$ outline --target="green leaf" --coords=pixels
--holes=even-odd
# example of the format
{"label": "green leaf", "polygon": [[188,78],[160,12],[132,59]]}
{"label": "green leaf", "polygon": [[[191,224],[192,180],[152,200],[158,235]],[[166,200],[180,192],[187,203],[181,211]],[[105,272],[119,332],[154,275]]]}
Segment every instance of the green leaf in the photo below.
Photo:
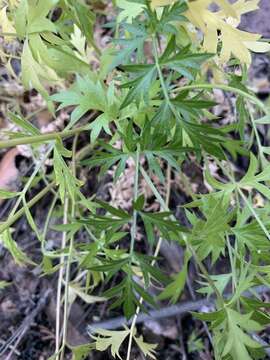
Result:
{"label": "green leaf", "polygon": [[93,266],[89,269],[91,270],[96,271],[108,272],[106,271],[113,271],[115,272],[123,268],[123,266],[129,262],[129,258],[123,258],[125,259],[116,260],[112,260],[105,262],[101,265]]}
{"label": "green leaf", "polygon": [[73,125],[84,115],[91,110],[97,110],[103,112],[93,123],[89,124],[89,127],[92,131],[91,140],[95,141],[102,128],[109,134],[110,134],[109,124],[113,119],[117,117],[117,106],[118,101],[114,94],[114,88],[112,84],[107,90],[105,87],[100,81],[95,81],[88,77],[83,77],[77,76],[76,82],[69,89],[53,95],[51,99],[62,104],[58,108],[59,110],[68,106],[75,106],[75,108],[72,112],[71,117],[71,125]]}
{"label": "green leaf", "polygon": [[117,49],[113,51],[114,58],[113,58],[109,68],[110,71],[121,64],[122,65],[127,63],[130,59],[131,55],[135,53],[135,56],[140,57],[143,53],[143,46],[146,39],[148,35],[145,27],[141,24],[125,24],[124,29],[131,35],[125,39],[115,39],[114,43],[121,46],[121,50]]}
{"label": "green leaf", "polygon": [[[219,292],[219,293],[223,294],[223,293],[225,289],[232,277],[232,274],[230,273],[228,274],[210,275],[210,277],[215,285]],[[208,283],[200,282],[199,281],[200,284],[205,285],[198,290],[197,291],[198,293],[205,294],[208,296],[212,295],[214,293],[213,289]]]}
{"label": "green leaf", "polygon": [[95,15],[89,8],[86,4],[79,2],[75,0],[68,0],[68,1],[70,8],[71,15],[74,19],[76,24],[81,30],[84,35],[85,35],[87,39],[90,44],[94,45],[94,33]]}
{"label": "green leaf", "polygon": [[202,205],[201,209],[205,217],[205,220],[198,218],[193,225],[192,232],[190,236],[190,240],[194,247],[197,249],[197,253],[200,259],[205,259],[210,253],[212,256],[212,263],[216,262],[219,257],[224,251],[226,242],[225,239],[226,232],[230,230],[229,223],[232,217],[232,213],[228,211],[228,203],[226,199],[221,200],[212,196],[207,196],[202,198]]}
{"label": "green leaf", "polygon": [[95,349],[95,347],[92,343],[90,344],[85,344],[76,346],[72,346],[68,345],[68,346],[72,353],[72,360],[85,360],[91,351]]}
{"label": "green leaf", "polygon": [[155,354],[156,353],[155,350],[156,349],[158,345],[156,344],[151,344],[144,342],[144,341],[142,336],[136,337],[138,336],[135,336],[133,337],[138,346],[146,358],[146,356],[147,356],[153,359],[156,359]]}
{"label": "green leaf", "polygon": [[94,304],[99,302],[103,302],[107,300],[105,297],[102,297],[90,295],[81,288],[75,284],[70,284],[69,287],[69,291],[83,300],[85,303],[90,304]]}
{"label": "green leaf", "polygon": [[110,117],[105,113],[104,113],[100,115],[89,125],[89,129],[92,129],[90,139],[92,144],[93,143],[94,143],[98,137],[102,129],[109,135],[112,135],[110,130],[109,125],[111,121]]}
{"label": "green leaf", "polygon": [[128,23],[132,23],[133,19],[134,19],[139,15],[142,13],[145,8],[145,5],[140,3],[127,1],[128,0],[117,0],[116,3],[117,5],[121,10],[117,18],[117,22],[121,23],[119,22],[125,21]]}
{"label": "green leaf", "polygon": [[257,124],[268,125],[270,122],[270,115],[265,115],[267,116],[264,116],[261,118],[255,120],[256,125]]}
{"label": "green leaf", "polygon": [[121,345],[127,337],[129,335],[130,331],[129,329],[120,331],[116,331],[100,329],[95,329],[94,332],[97,335],[91,335],[91,337],[96,341],[94,342],[96,350],[100,351],[104,351],[108,349],[109,348],[111,348],[111,353],[114,358],[119,357],[117,358],[122,359],[119,353]]}
{"label": "green leaf", "polygon": [[70,197],[75,201],[75,196],[79,194],[79,190],[78,188],[81,184],[72,174],[70,170],[63,159],[59,150],[59,147],[55,146],[54,149],[53,159],[54,171],[55,180],[57,185],[59,185],[59,191],[60,197],[63,203],[64,203],[65,196],[66,192],[69,193]]}
{"label": "green leaf", "polygon": [[173,281],[163,290],[159,296],[158,295],[159,300],[169,299],[174,303],[176,303],[180,296],[184,288],[186,281],[188,270],[188,266],[191,255],[187,250],[185,254],[184,263],[182,269],[175,277]]}
{"label": "green leaf", "polygon": [[166,56],[161,57],[160,64],[174,70],[184,76],[191,80],[194,80],[194,75],[200,70],[200,66],[206,61],[213,56],[210,54],[195,54],[190,52],[189,47],[185,47],[182,51],[175,55],[169,58]]}
{"label": "green leaf", "polygon": [[16,115],[10,112],[8,112],[8,115],[12,122],[27,132],[31,135],[40,135],[40,131],[28,121],[22,117],[18,115]]}
{"label": "green leaf", "polygon": [[123,210],[119,208],[116,208],[110,205],[109,204],[98,199],[96,199],[96,203],[98,204],[107,211],[111,214],[123,219],[130,219],[130,215],[126,212]]}
{"label": "green leaf", "polygon": [[47,16],[50,10],[55,6],[56,6],[59,0],[47,0],[45,1],[41,0],[37,0],[35,6],[30,5],[32,4],[28,1],[29,7],[28,5],[27,20],[27,33],[43,32],[44,31],[51,32],[55,32],[56,28],[53,22],[47,18]]}
{"label": "green leaf", "polygon": [[140,212],[140,215],[145,225],[145,228],[147,233],[147,237],[150,242],[150,243],[154,241],[154,235],[153,230],[155,226],[161,233],[163,238],[168,239],[168,240],[172,238],[173,239],[172,233],[178,236],[182,232],[188,232],[188,230],[184,227],[180,225],[177,221],[173,221],[168,218],[172,215],[169,213],[150,213]]}
{"label": "green leaf", "polygon": [[21,60],[22,70],[22,81],[25,88],[29,90],[33,88],[40,92],[42,96],[46,99],[48,99],[49,95],[47,91],[42,83],[40,79],[40,77],[45,75],[45,69],[37,62],[36,61],[33,56],[27,40],[26,40],[24,44],[23,49]]}
{"label": "green leaf", "polygon": [[253,330],[257,331],[262,328],[254,321],[250,320],[251,314],[242,315],[231,309],[227,309],[227,320],[228,328],[227,339],[222,355],[224,357],[229,354],[232,356],[233,360],[252,360],[247,348],[259,348],[261,345],[255,341],[243,331],[243,329],[249,331]]}
{"label": "green leaf", "polygon": [[20,195],[20,192],[14,192],[8,191],[4,189],[0,189],[0,199],[10,199]]}
{"label": "green leaf", "polygon": [[141,194],[136,200],[133,205],[133,208],[138,211],[141,211],[143,209],[145,202],[145,198],[143,194]]}
{"label": "green leaf", "polygon": [[42,238],[37,227],[35,222],[28,207],[25,197],[23,197],[23,206],[27,220],[30,226],[35,233],[39,241],[42,242]]}
{"label": "green leaf", "polygon": [[6,281],[0,281],[0,290],[2,290],[11,285],[11,283]]}
{"label": "green leaf", "polygon": [[253,153],[250,153],[250,162],[249,167],[247,172],[242,179],[238,183],[240,187],[245,188],[246,186],[250,186],[255,188],[255,189],[261,193],[268,199],[270,199],[270,190],[268,187],[261,183],[262,182],[269,181],[270,177],[270,164],[266,166],[262,172],[256,175],[258,167],[258,161]]}
{"label": "green leaf", "polygon": [[233,232],[236,237],[238,244],[239,251],[244,251],[244,247],[246,246],[253,252],[268,251],[269,245],[269,241],[266,236],[264,232],[256,221],[252,221],[252,222],[245,224],[236,224],[232,229]]}
{"label": "green leaf", "polygon": [[122,68],[128,71],[139,73],[140,75],[134,79],[122,85],[121,88],[126,88],[130,89],[123,102],[121,105],[120,109],[123,109],[134,101],[135,101],[137,105],[142,101],[148,104],[149,100],[149,94],[150,88],[156,79],[157,73],[157,68],[153,65],[129,65]]}
{"label": "green leaf", "polygon": [[8,250],[17,264],[21,266],[28,264],[34,265],[34,264],[28,257],[19,247],[15,241],[12,238],[11,234],[10,229],[4,231],[1,235],[1,239],[3,243],[3,244]]}

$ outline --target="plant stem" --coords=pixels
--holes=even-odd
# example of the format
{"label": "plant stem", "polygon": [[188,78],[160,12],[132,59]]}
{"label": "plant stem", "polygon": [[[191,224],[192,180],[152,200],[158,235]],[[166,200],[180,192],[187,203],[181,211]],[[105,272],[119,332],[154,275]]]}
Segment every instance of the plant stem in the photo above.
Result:
{"label": "plant stem", "polygon": [[41,168],[42,166],[45,162],[50,154],[50,153],[52,150],[52,146],[50,146],[48,150],[40,160],[36,162],[36,166],[33,172],[25,185],[18,198],[9,216],[10,217],[12,217],[15,213],[20,203],[25,196],[32,182]]}
{"label": "plant stem", "polygon": [[[0,234],[2,233],[7,229],[23,215],[25,211],[25,208],[23,207],[15,213],[11,218],[7,219],[4,223],[0,225]],[[55,185],[55,183],[53,182],[48,185],[33,198],[27,203],[27,207],[30,208],[34,205],[48,193]]]}
{"label": "plant stem", "polygon": [[49,141],[51,140],[55,140],[72,136],[88,130],[88,126],[83,126],[81,127],[75,128],[71,130],[65,130],[61,132],[48,133],[34,136],[28,136],[12,139],[1,141],[0,142],[0,149],[4,148],[13,147],[19,145],[28,144],[32,144]]}
{"label": "plant stem", "polygon": [[[136,153],[135,162],[135,170],[134,189],[134,202],[137,200],[138,196],[139,176],[139,169],[140,149],[140,145],[138,144]],[[133,255],[135,242],[137,225],[137,212],[135,208],[133,211],[133,217],[131,233],[130,255],[130,257],[131,261]]]}
{"label": "plant stem", "polygon": [[[63,330],[62,349],[62,351],[60,359],[63,360],[64,358],[66,341],[67,339],[68,315],[69,311],[69,291],[70,273],[73,251],[74,235],[72,235],[70,239],[69,246],[69,250],[66,265],[65,287],[64,304],[63,327],[62,325]],[[74,177],[76,177],[76,149],[78,137],[78,133],[76,135],[73,142],[72,151],[72,157],[71,170]],[[74,201],[72,201],[71,206],[71,219],[73,220],[75,217],[75,205]]]}
{"label": "plant stem", "polygon": [[254,96],[240,89],[232,87],[228,85],[220,84],[191,84],[193,85],[188,85],[173,89],[175,90],[173,91],[182,91],[200,89],[212,90],[213,89],[219,89],[225,91],[231,92],[239,95],[247,99],[248,99],[259,107],[264,113],[268,114],[268,111],[265,106],[263,102],[262,102]]}
{"label": "plant stem", "polygon": [[155,36],[153,39],[154,58],[155,60],[155,65],[157,69],[161,85],[165,100],[166,100],[171,110],[175,117],[179,120],[179,115],[174,106],[171,102],[168,92],[163,75],[159,63],[158,53],[158,49],[157,40]]}
{"label": "plant stem", "polygon": [[[60,327],[61,321],[61,296],[62,284],[64,273],[64,268],[65,258],[62,254],[60,260],[60,266],[58,280],[57,291],[56,312],[56,329],[55,346],[56,360],[59,360],[59,356],[61,339],[61,331]],[[63,224],[67,224],[68,216],[68,210],[69,200],[67,196],[67,194],[65,194],[64,203],[64,207]],[[65,230],[62,234],[62,239],[61,248],[63,251],[66,246],[67,233]],[[64,351],[63,347],[62,350]]]}
{"label": "plant stem", "polygon": [[251,109],[249,109],[250,118],[252,127],[254,132],[257,143],[259,155],[260,156],[261,164],[262,167],[267,165],[267,161],[264,155],[262,145],[260,138],[255,121],[255,120],[252,113]]}
{"label": "plant stem", "polygon": [[[140,163],[139,165],[140,155],[140,146],[138,143],[137,148],[135,160],[135,169],[134,190],[134,202],[136,201],[138,197],[139,177],[139,169]],[[137,210],[133,208],[133,217],[131,233],[130,257],[130,265],[133,257],[135,241],[136,237],[137,221]],[[129,337],[128,345],[127,354],[126,360],[130,360],[132,344],[134,330],[136,322],[136,316],[139,311],[139,305],[136,310],[136,313],[133,319],[130,330]],[[141,299],[138,301],[140,302],[143,300]]]}
{"label": "plant stem", "polygon": [[53,213],[54,208],[58,199],[58,194],[56,193],[53,198],[53,201],[52,201],[48,212],[46,218],[43,229],[42,236],[42,252],[45,253],[45,245],[46,237],[49,226],[50,221]]}
{"label": "plant stem", "polygon": [[[126,360],[129,360],[130,358],[133,335],[137,320],[140,309],[140,306],[137,306],[135,314],[132,320],[131,327],[130,326],[129,342],[128,347],[127,356]],[[166,199],[166,203],[168,206],[171,190],[171,168],[172,167],[168,166],[167,173],[167,186]],[[160,236],[154,253],[154,257],[157,257],[159,253],[160,249],[163,240]],[[156,260],[154,258],[151,263],[151,266],[154,266]],[[140,296],[139,303],[142,304],[143,300],[142,296],[141,298]]]}
{"label": "plant stem", "polygon": [[0,36],[6,37],[5,36],[17,37],[18,36],[17,33],[2,32],[0,32]]}
{"label": "plant stem", "polygon": [[270,239],[270,235],[267,229],[261,220],[258,215],[255,211],[250,203],[242,191],[238,186],[237,189],[237,190],[244,201],[249,209],[251,213],[254,217],[265,234],[268,239],[269,241]]}

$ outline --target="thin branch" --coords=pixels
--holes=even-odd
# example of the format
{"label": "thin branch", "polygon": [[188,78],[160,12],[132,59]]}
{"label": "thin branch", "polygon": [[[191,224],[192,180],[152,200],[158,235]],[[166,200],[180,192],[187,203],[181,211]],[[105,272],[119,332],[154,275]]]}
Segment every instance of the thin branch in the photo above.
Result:
{"label": "thin branch", "polygon": [[[70,273],[73,251],[74,239],[74,235],[72,235],[70,239],[69,246],[69,250],[66,265],[65,287],[64,304],[63,327],[62,325],[63,330],[62,351],[60,358],[62,360],[64,359],[66,341],[67,339],[67,334],[69,306],[69,291]],[[76,177],[76,150],[78,138],[78,134],[76,134],[76,135],[73,142],[72,151],[72,159],[71,168],[73,176]],[[73,220],[75,217],[75,205],[74,201],[72,201],[71,206],[71,219]]]}
{"label": "thin branch", "polygon": [[219,89],[225,91],[234,93],[239,95],[249,100],[258,106],[265,114],[269,114],[269,113],[264,103],[254,96],[242,90],[228,85],[220,84],[191,84],[193,85],[188,85],[180,87],[175,88],[174,91],[176,92],[180,92],[188,90],[204,89],[206,90]]}
{"label": "thin branch", "polygon": [[[65,258],[62,254],[60,260],[60,266],[58,280],[57,292],[56,311],[56,327],[55,346],[56,360],[59,360],[59,356],[61,339],[61,331],[60,327],[61,321],[61,297],[62,283],[64,275],[64,268]],[[68,205],[69,203],[67,195],[65,193],[64,203],[64,207],[63,224],[67,224],[68,218]],[[62,235],[62,239],[61,248],[63,251],[66,247],[67,233],[65,230]]]}
{"label": "thin branch", "polygon": [[5,148],[14,147],[18,145],[30,144],[43,143],[47,141],[55,140],[72,136],[88,130],[89,130],[89,126],[83,126],[81,127],[75,128],[71,130],[65,130],[61,132],[56,132],[43,134],[39,135],[31,136],[20,137],[18,138],[1,141],[0,142],[0,149]]}
{"label": "thin branch", "polygon": [[[140,306],[137,306],[135,314],[132,320],[131,321],[131,326],[130,330],[128,347],[127,356],[127,360],[129,360],[131,352],[132,341],[133,337],[133,333],[137,322],[138,316],[140,310]],[[166,199],[166,203],[165,203],[168,207],[170,197],[171,189],[171,168],[172,167],[168,166],[167,173],[167,186]],[[163,240],[160,236],[154,253],[154,258],[158,256]],[[153,259],[150,266],[154,266],[154,265],[156,261],[157,260]],[[140,297],[139,301],[140,305],[141,305],[143,301],[143,297]],[[140,168],[139,163],[138,165],[138,171]]]}
{"label": "thin branch", "polygon": [[[139,169],[140,163],[139,165],[140,153],[140,147],[138,143],[137,148],[135,162],[135,170],[134,191],[134,202],[136,201],[138,197],[139,175]],[[137,224],[137,212],[135,208],[133,211],[133,219],[131,233],[130,257],[130,263],[132,260],[132,256],[133,256]],[[137,306],[136,313],[134,317],[131,325],[128,344],[127,355],[126,360],[130,360],[131,351],[133,335],[136,322],[136,315],[139,311],[139,306]],[[142,299],[142,298],[141,297],[139,301],[141,305]]]}
{"label": "thin branch", "polygon": [[[0,234],[2,233],[17,221],[20,217],[24,215],[25,211],[25,207],[23,207],[15,213],[11,218],[7,219],[4,223],[0,225]],[[48,185],[42,190],[33,198],[27,203],[27,206],[29,209],[45,196],[48,192],[50,192],[53,187],[55,186],[55,182],[53,182]]]}

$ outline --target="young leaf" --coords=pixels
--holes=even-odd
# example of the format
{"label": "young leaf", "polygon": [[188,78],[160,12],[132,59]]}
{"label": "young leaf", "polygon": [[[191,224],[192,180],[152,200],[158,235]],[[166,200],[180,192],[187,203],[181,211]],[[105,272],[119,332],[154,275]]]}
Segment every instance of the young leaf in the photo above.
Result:
{"label": "young leaf", "polygon": [[17,244],[12,238],[10,231],[10,229],[6,230],[1,234],[1,239],[3,243],[3,244],[8,250],[11,254],[14,260],[18,265],[22,266],[27,264],[31,264],[34,265],[34,264],[28,257],[19,247]]}
{"label": "young leaf", "polygon": [[78,286],[76,285],[71,284],[70,286],[69,284],[69,291],[83,300],[85,303],[90,304],[96,303],[99,302],[103,302],[107,300],[105,297],[102,297],[90,295]]}
{"label": "young leaf", "polygon": [[157,344],[151,344],[144,342],[143,338],[142,336],[136,337],[138,336],[134,335],[134,339],[140,349],[144,355],[145,356],[147,356],[153,359],[156,359],[155,354],[156,353],[155,350],[157,348]]}
{"label": "young leaf", "polygon": [[94,344],[90,343],[92,344],[86,344],[75,346],[68,346],[72,353],[72,360],[85,360],[91,351],[95,349],[95,348]]}
{"label": "young leaf", "polygon": [[21,194],[19,193],[21,192],[14,192],[8,191],[4,189],[0,189],[0,199],[10,199],[15,197]]}
{"label": "young leaf", "polygon": [[241,61],[239,62],[250,65],[251,61],[251,57],[249,49],[259,52],[269,51],[270,47],[268,43],[261,46],[258,40],[262,37],[258,34],[252,34],[235,28],[240,24],[241,15],[257,9],[258,1],[245,1],[239,0],[232,4],[230,4],[226,1],[218,1],[222,11],[212,12],[208,7],[213,0],[197,0],[189,3],[189,8],[186,14],[187,18],[199,29],[203,32],[204,36],[203,48],[211,53],[217,53],[218,43],[222,44],[220,55],[220,59],[224,64],[230,60],[231,55],[233,55]]}
{"label": "young leaf", "polygon": [[111,330],[95,329],[94,332],[97,335],[89,335],[96,341],[94,342],[96,350],[100,351],[104,351],[109,348],[111,348],[111,353],[113,357],[114,358],[119,357],[117,358],[122,359],[119,353],[121,345],[129,334],[131,330],[113,331]]}
{"label": "young leaf", "polygon": [[118,0],[116,1],[117,5],[121,10],[117,18],[118,23],[122,23],[120,22],[125,21],[128,23],[132,23],[133,19],[134,19],[144,11],[145,7],[145,5],[140,3],[127,1],[128,0]]}
{"label": "young leaf", "polygon": [[188,251],[186,251],[182,270],[176,275],[174,279],[161,293],[158,297],[160,300],[169,299],[172,301],[170,302],[176,303],[180,296],[183,290],[185,285],[188,272],[188,266],[191,255]]}

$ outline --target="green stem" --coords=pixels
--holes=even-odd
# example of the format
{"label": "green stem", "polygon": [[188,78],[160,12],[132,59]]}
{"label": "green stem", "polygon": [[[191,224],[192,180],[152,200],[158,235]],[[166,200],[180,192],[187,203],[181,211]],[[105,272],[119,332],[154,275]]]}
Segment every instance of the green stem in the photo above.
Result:
{"label": "green stem", "polygon": [[169,95],[165,82],[159,62],[158,52],[158,48],[157,39],[155,38],[153,38],[153,45],[154,53],[155,65],[157,69],[159,77],[161,84],[162,90],[166,101],[175,117],[179,120],[181,121],[181,120],[177,111],[171,101]]}
{"label": "green stem", "polygon": [[19,137],[19,138],[0,141],[0,149],[5,148],[17,146],[17,145],[32,144],[49,141],[52,140],[56,140],[60,138],[63,138],[72,136],[88,130],[88,127],[83,126],[81,127],[75,128],[71,130],[65,130],[61,132],[57,132],[44,134],[33,136]]}
{"label": "green stem", "polygon": [[255,136],[257,142],[258,150],[261,162],[261,166],[263,167],[267,165],[267,161],[264,155],[264,154],[261,142],[257,128],[254,117],[253,116],[251,109],[249,112],[250,113],[250,117],[251,123]]}
{"label": "green stem", "polygon": [[238,186],[237,189],[237,190],[242,198],[246,204],[251,213],[254,217],[265,234],[268,240],[270,240],[270,235],[267,229],[261,220],[258,215],[255,211],[250,203],[242,191]]}
{"label": "green stem", "polygon": [[[69,287],[71,267],[73,253],[74,239],[74,235],[72,235],[70,239],[69,246],[69,250],[66,265],[65,287],[64,300],[64,307],[63,324],[62,329],[63,327],[63,333],[62,348],[63,348],[60,359],[63,360],[64,358],[66,342],[67,342],[67,332],[69,312]],[[76,179],[76,149],[78,138],[78,134],[76,134],[76,135],[73,142],[72,151],[72,159],[71,168],[72,174]],[[74,221],[75,215],[75,203],[76,202],[72,201],[71,206],[71,217],[72,221]]]}
{"label": "green stem", "polygon": [[[131,348],[132,344],[134,330],[136,325],[136,323],[140,309],[140,306],[137,306],[135,315],[134,316],[131,324],[129,338],[129,342],[127,354],[127,359],[125,360],[129,360],[131,352]],[[168,166],[167,173],[167,185],[166,200],[166,204],[168,207],[171,191],[171,168],[172,167]],[[154,259],[158,256],[163,240],[160,236],[153,256],[154,258],[151,263],[151,267],[155,265],[156,259]],[[144,298],[140,297],[139,302],[139,304],[142,304]]]}
{"label": "green stem", "polygon": [[12,217],[15,213],[22,200],[25,196],[31,185],[34,179],[38,173],[50,154],[52,147],[48,147],[50,148],[48,150],[40,160],[36,162],[36,166],[34,170],[24,187],[20,194],[20,196],[18,197],[16,202],[9,216],[10,217]]}
{"label": "green stem", "polygon": [[[25,210],[25,209],[23,206],[21,209],[14,214],[11,218],[7,219],[4,223],[0,225],[0,234],[2,233],[12,225],[24,214]],[[33,198],[27,203],[27,207],[30,208],[34,205],[48,193],[54,187],[55,183],[53,182],[48,185]]]}
{"label": "green stem", "polygon": [[231,92],[239,95],[247,99],[248,99],[259,107],[264,113],[268,114],[268,111],[265,106],[263,102],[262,102],[254,96],[240,89],[232,87],[228,85],[220,84],[191,84],[193,85],[188,85],[173,89],[175,90],[173,91],[182,91],[200,89],[210,90],[215,89],[219,89],[225,91]]}
{"label": "green stem", "polygon": [[[134,202],[136,201],[138,197],[139,177],[139,169],[140,163],[139,165],[140,155],[140,145],[138,144],[136,153],[135,162],[135,169],[134,190]],[[135,243],[137,226],[137,211],[135,208],[133,211],[133,217],[131,233],[130,255],[130,265],[132,260],[134,251],[134,247]],[[134,330],[136,322],[136,315],[138,311],[139,306],[136,310],[136,313],[133,319],[130,330],[128,344],[127,355],[126,360],[130,360],[132,344]],[[139,301],[142,302],[141,298]]]}
{"label": "green stem", "polygon": [[5,36],[17,37],[17,34],[15,33],[4,32],[0,32],[0,36],[6,37]]}
{"label": "green stem", "polygon": [[48,231],[49,225],[56,203],[58,199],[58,195],[57,192],[54,196],[50,206],[49,209],[48,213],[46,217],[42,234],[42,251],[45,255],[46,251],[45,248],[46,236]]}
{"label": "green stem", "polygon": [[165,98],[169,105],[171,104],[170,99],[167,88],[165,82],[162,72],[162,71],[160,67],[158,55],[158,50],[157,39],[155,38],[153,38],[153,45],[154,53],[155,65],[157,69],[159,77],[161,84],[162,90]]}
{"label": "green stem", "polygon": [[[62,346],[60,348],[61,340],[61,327],[60,329],[61,321],[61,297],[62,283],[64,275],[64,271],[65,257],[63,254],[65,247],[66,247],[67,233],[65,230],[62,234],[61,249],[62,251],[60,259],[60,267],[58,277],[57,285],[56,306],[56,311],[55,330],[56,328],[55,334],[56,332],[55,339],[55,354],[57,354],[56,359],[56,360],[60,360],[64,351],[65,351],[65,347],[64,342],[62,342]],[[67,192],[65,192],[64,200],[63,223],[63,224],[67,224],[68,219],[68,215],[69,199],[67,196]]]}
{"label": "green stem", "polygon": [[233,258],[232,249],[229,238],[228,234],[226,234],[226,239],[228,252],[230,261],[232,276],[232,293],[234,293],[234,292],[237,287],[237,280],[236,271],[235,262]]}
{"label": "green stem", "polygon": [[[135,170],[134,189],[134,202],[137,200],[138,196],[139,176],[139,169],[140,149],[140,145],[138,144],[136,153],[135,162]],[[130,255],[130,260],[132,260],[132,257],[134,252],[134,248],[136,236],[137,222],[137,212],[135,208],[133,211],[133,217],[131,233]]]}

